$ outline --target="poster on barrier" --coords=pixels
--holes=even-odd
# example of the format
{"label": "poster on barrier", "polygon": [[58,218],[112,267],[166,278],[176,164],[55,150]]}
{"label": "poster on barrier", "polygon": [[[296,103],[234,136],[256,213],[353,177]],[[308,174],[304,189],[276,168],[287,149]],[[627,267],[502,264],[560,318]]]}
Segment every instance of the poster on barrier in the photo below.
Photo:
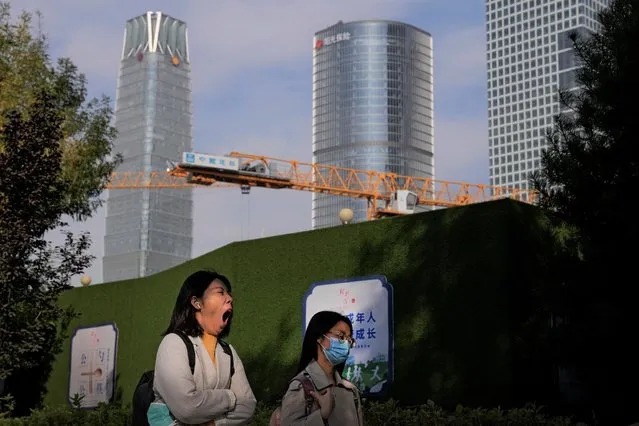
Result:
{"label": "poster on barrier", "polygon": [[118,331],[114,323],[104,323],[100,324],[75,328],[71,338],[71,345],[68,398],[69,404],[73,404],[73,400],[77,397],[81,397],[81,408],[96,408],[101,401],[107,403],[113,399],[115,386]]}
{"label": "poster on barrier", "polygon": [[393,325],[393,288],[384,276],[369,276],[312,283],[303,300],[303,331],[304,333],[312,316],[319,311],[328,310],[338,312],[348,317],[353,325],[353,336],[355,343],[350,352],[343,374],[344,378],[355,384],[364,396],[384,396],[393,379],[393,350],[394,346]]}

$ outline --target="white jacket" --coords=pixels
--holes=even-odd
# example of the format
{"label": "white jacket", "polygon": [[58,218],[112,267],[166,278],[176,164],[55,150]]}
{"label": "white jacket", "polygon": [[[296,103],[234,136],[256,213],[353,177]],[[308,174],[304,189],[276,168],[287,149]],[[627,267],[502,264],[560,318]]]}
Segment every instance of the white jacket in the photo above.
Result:
{"label": "white jacket", "polygon": [[256,400],[246,376],[243,365],[235,349],[231,346],[234,359],[235,374],[230,378],[231,359],[218,343],[216,350],[216,365],[214,365],[200,338],[189,337],[194,345],[196,362],[193,375],[189,366],[187,349],[183,340],[177,334],[168,334],[163,339],[159,346],[156,358],[154,383],[155,401],[152,406],[165,403],[174,419],[173,425],[206,425],[214,420],[216,426],[235,426],[246,425],[253,415],[256,405]]}

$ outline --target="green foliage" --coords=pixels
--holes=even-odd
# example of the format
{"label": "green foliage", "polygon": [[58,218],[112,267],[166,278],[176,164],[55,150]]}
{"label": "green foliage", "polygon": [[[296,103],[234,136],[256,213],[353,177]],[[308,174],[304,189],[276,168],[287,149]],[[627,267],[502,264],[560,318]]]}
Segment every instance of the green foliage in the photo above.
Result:
{"label": "green foliage", "polygon": [[[573,254],[561,279],[563,284],[556,292],[556,315],[569,319],[558,329],[556,358],[579,373],[573,378],[583,382],[591,400],[588,404],[603,416],[612,415],[606,421],[636,421],[639,410],[634,402],[639,398],[639,392],[633,384],[639,380],[639,368],[632,354],[632,336],[636,331],[634,286],[628,278],[635,275],[634,265],[638,254],[639,223],[636,219],[633,194],[639,186],[639,151],[637,141],[639,122],[633,107],[638,90],[639,56],[639,8],[635,0],[614,0],[599,16],[601,32],[590,35],[574,33],[572,37],[577,61],[581,66],[576,73],[580,89],[560,93],[562,112],[548,138],[548,146],[541,157],[542,169],[533,179],[533,184],[540,193],[541,206],[554,211],[565,230],[565,252]],[[617,406],[627,407],[633,414],[622,420]]]}
{"label": "green foliage", "polygon": [[[402,407],[393,400],[384,403],[368,402],[364,405],[364,417],[366,426],[417,426],[440,425],[471,426],[479,425],[556,426],[568,426],[573,424],[569,418],[551,417],[544,414],[540,408],[532,405],[506,411],[499,409],[475,409],[459,406],[452,412],[446,411],[431,401],[423,405],[407,408]],[[34,412],[28,418],[0,420],[0,426],[126,426],[130,425],[130,412],[128,408],[120,408],[114,405],[102,405],[91,411],[73,409],[67,406],[59,407],[49,407]],[[271,414],[275,407],[259,403],[255,414],[248,426],[268,426]]]}
{"label": "green foliage", "polygon": [[84,399],[84,395],[80,395],[76,393],[73,396],[70,400],[71,406],[74,408],[78,409],[82,407],[82,400]]}
{"label": "green foliage", "polygon": [[[479,406],[508,405],[538,398],[548,394],[542,383],[552,380],[552,371],[545,365],[539,366],[537,352],[526,353],[527,347],[537,348],[531,302],[538,297],[532,289],[553,279],[545,259],[554,240],[542,212],[528,205],[506,200],[385,220],[243,242],[234,243],[172,269],[146,278],[71,289],[60,297],[61,306],[73,305],[83,315],[72,322],[72,328],[114,320],[119,330],[117,366],[124,400],[129,401],[141,374],[154,366],[156,350],[166,327],[180,286],[187,275],[200,268],[214,268],[229,276],[233,285],[235,312],[229,340],[237,350],[258,400],[271,402],[282,396],[289,378],[293,376],[300,354],[302,299],[310,284],[316,281],[381,274],[387,276],[395,289],[395,382],[391,396],[408,404],[420,404],[430,398],[452,408],[458,403]],[[49,385],[47,404],[64,404],[68,390],[69,341],[57,360]],[[517,361],[520,354],[526,354],[525,362]],[[539,315],[545,325],[548,318]]]}
{"label": "green foliage", "polygon": [[[637,125],[635,113],[626,106],[633,88],[637,87],[635,76],[639,69],[639,65],[635,59],[639,53],[639,48],[633,41],[639,34],[638,12],[632,0],[613,0],[609,8],[600,15],[602,31],[588,36],[578,33],[572,35],[574,50],[578,63],[584,65],[575,72],[581,89],[574,91],[561,91],[560,96],[563,113],[556,118],[556,124],[548,138],[548,147],[542,155],[542,169],[533,182],[541,194],[540,205],[558,212],[566,221],[580,230],[589,243],[609,243],[610,235],[607,231],[623,229],[628,223],[626,213],[633,205],[625,190],[636,187],[638,154],[635,141]],[[592,244],[587,250],[597,250],[596,245]],[[618,234],[617,238],[629,238]]]}
{"label": "green foliage", "polygon": [[41,409],[33,411],[30,415],[26,417],[6,419],[0,419],[0,426],[129,426],[131,423],[131,414],[129,409],[120,407],[114,404],[100,404],[96,409],[90,410],[72,408],[67,405],[59,406],[46,406]]}
{"label": "green foliage", "polygon": [[[2,1],[0,5],[0,94],[0,111],[16,110],[26,114],[29,107],[34,100],[34,94],[44,87],[49,70],[47,65],[46,44],[44,37],[33,34],[31,28],[33,15],[26,13],[22,13],[16,22],[12,22],[10,3]],[[0,130],[3,126],[4,117],[0,117]],[[0,142],[0,153],[4,147]]]}
{"label": "green foliage", "polygon": [[12,414],[15,408],[15,401],[13,396],[9,394],[0,397],[0,419],[8,417]]}
{"label": "green foliage", "polygon": [[[49,136],[57,141],[56,154],[60,156],[60,170],[57,177],[64,184],[65,190],[56,207],[64,214],[80,220],[88,218],[103,203],[98,197],[108,183],[108,179],[121,159],[119,153],[110,158],[112,144],[116,135],[115,128],[111,126],[112,112],[109,97],[87,100],[87,80],[69,58],[60,58],[53,64],[49,56],[46,36],[32,30],[34,15],[24,11],[14,23],[11,19],[10,2],[0,2],[0,132],[8,118],[7,114],[16,113],[25,121],[32,113],[32,108],[39,100],[43,92],[50,96],[54,104],[58,125],[55,133]],[[7,142],[0,138],[0,153],[8,149]]]}
{"label": "green foliage", "polygon": [[405,426],[442,425],[472,426],[477,425],[551,425],[556,426],[573,424],[569,418],[561,417],[551,417],[545,414],[542,409],[533,404],[529,404],[523,407],[506,410],[499,408],[488,409],[480,408],[470,408],[459,405],[451,412],[445,410],[430,400],[425,404],[412,407],[403,407],[396,401],[390,400],[382,403],[368,402],[364,407],[364,417],[366,426],[376,426],[399,425]]}
{"label": "green foliage", "polygon": [[[0,379],[4,379],[4,391],[13,395],[14,413],[23,413],[38,405],[42,397],[54,357],[60,350],[68,323],[74,315],[70,306],[60,307],[57,303],[60,293],[68,288],[71,277],[84,271],[94,258],[86,253],[91,243],[87,234],[76,236],[66,230],[65,215],[80,219],[88,218],[102,202],[98,198],[119,159],[109,160],[115,130],[110,126],[111,112],[107,99],[87,102],[86,80],[69,59],[61,59],[53,66],[47,52],[46,38],[32,32],[32,15],[24,13],[13,23],[8,2],[0,2],[0,248]],[[59,228],[64,236],[63,242],[55,247],[45,239],[45,233]]]}

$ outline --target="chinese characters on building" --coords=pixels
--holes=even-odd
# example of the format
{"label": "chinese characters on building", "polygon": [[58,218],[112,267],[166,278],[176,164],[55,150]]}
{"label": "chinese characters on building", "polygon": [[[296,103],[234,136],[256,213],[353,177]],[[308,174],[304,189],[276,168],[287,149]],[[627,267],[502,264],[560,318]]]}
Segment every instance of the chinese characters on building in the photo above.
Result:
{"label": "chinese characters on building", "polygon": [[342,32],[344,33],[339,33],[335,35],[329,36],[323,39],[318,39],[315,43],[315,49],[321,49],[322,47],[329,46],[338,42],[350,40],[351,36],[350,32]]}
{"label": "chinese characters on building", "polygon": [[351,35],[349,32],[343,32],[345,33],[340,33],[333,36],[326,37],[323,42],[323,46],[328,46],[338,42],[349,40]]}

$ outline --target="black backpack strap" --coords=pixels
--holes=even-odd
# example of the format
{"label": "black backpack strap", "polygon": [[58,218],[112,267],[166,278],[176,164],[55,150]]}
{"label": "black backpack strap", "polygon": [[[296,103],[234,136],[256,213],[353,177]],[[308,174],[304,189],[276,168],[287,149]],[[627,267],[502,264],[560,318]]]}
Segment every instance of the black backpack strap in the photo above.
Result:
{"label": "black backpack strap", "polygon": [[234,365],[234,358],[232,350],[229,344],[226,342],[220,339],[218,341],[222,348],[225,353],[230,356],[231,367],[230,371],[231,371],[230,375],[233,376],[235,372]]}
{"label": "black backpack strap", "polygon": [[192,374],[194,373],[195,363],[195,354],[194,347],[193,343],[187,335],[180,331],[174,332],[183,340],[186,346],[187,350],[188,357],[190,369]]}

